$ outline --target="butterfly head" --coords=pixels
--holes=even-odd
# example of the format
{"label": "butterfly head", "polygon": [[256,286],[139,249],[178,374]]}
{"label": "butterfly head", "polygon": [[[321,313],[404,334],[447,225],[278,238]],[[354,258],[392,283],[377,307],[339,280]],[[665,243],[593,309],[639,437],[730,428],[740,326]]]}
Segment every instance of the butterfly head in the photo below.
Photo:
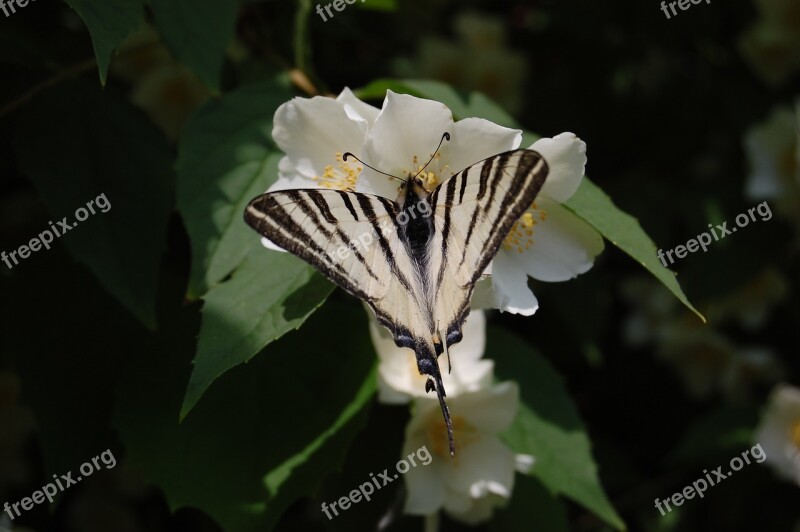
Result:
{"label": "butterfly head", "polygon": [[409,174],[405,179],[377,169],[361,160],[351,152],[347,152],[343,154],[343,161],[347,161],[351,157],[372,170],[379,173],[398,180],[402,182],[400,188],[401,196],[407,195],[409,191],[413,192],[415,196],[422,197],[427,197],[430,193],[429,187],[426,187],[426,179],[428,175],[424,171],[437,155],[442,145],[445,140],[450,140],[451,136],[448,132],[444,132],[436,149],[426,164],[419,169],[415,174]]}

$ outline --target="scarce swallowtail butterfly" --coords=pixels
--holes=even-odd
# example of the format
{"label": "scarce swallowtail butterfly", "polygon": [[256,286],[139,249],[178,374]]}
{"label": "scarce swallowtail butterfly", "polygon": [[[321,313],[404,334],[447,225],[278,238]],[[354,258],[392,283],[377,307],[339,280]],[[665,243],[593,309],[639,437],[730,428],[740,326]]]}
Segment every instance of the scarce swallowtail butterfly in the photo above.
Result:
{"label": "scarce swallowtail butterfly", "polygon": [[[532,150],[518,149],[493,156],[470,166],[442,182],[430,193],[417,173],[404,178],[396,201],[375,195],[330,189],[302,189],[268,192],[253,199],[247,207],[244,216],[246,223],[266,238],[309,263],[335,284],[364,301],[373,311],[378,321],[392,333],[396,345],[415,351],[419,373],[427,376],[426,392],[436,391],[445,421],[451,456],[455,453],[453,430],[437,358],[462,339],[462,325],[470,310],[470,300],[475,286],[515,223],[534,201],[548,174],[548,165],[540,154]],[[356,242],[373,242],[368,246],[359,246]],[[451,138],[446,132],[441,141]]]}

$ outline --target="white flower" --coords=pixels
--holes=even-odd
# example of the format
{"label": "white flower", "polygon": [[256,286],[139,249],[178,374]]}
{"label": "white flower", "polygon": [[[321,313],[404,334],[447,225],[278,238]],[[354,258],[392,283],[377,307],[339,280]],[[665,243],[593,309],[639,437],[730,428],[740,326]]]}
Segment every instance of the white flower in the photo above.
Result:
{"label": "white flower", "polygon": [[800,389],[787,385],[779,385],[773,392],[755,435],[755,439],[762,447],[768,463],[782,476],[800,484]]}
{"label": "white flower", "polygon": [[[407,403],[414,397],[427,397],[425,390],[426,376],[420,375],[413,349],[397,347],[388,331],[376,322],[374,316],[370,321],[370,333],[380,361],[378,370],[379,380],[378,395],[379,401],[392,404]],[[482,311],[472,311],[466,319],[463,329],[463,340],[449,349],[453,363],[451,372],[447,371],[445,355],[439,357],[443,382],[448,398],[455,396],[466,391],[473,391],[486,386],[492,382],[493,361],[482,358],[485,346],[485,318]]]}
{"label": "white flower", "polygon": [[746,184],[746,195],[755,200],[769,200],[782,216],[793,220],[800,226],[800,139],[798,131],[800,127],[800,119],[797,112],[789,108],[777,108],[770,114],[769,118],[751,128],[746,134],[744,141],[745,149],[752,168]]}
{"label": "white flower", "polygon": [[515,471],[523,465],[526,470],[533,464],[532,457],[514,454],[496,435],[509,427],[515,418],[519,400],[517,383],[505,382],[478,391],[464,393],[449,399],[456,445],[456,457],[450,457],[447,437],[438,402],[432,399],[416,399],[412,418],[407,428],[403,452],[404,456],[424,445],[432,453],[433,459],[426,467],[412,468],[404,477],[407,487],[406,513],[417,515],[431,515],[443,509],[452,517],[463,522],[474,523],[488,519],[496,506],[503,504],[510,498],[513,488]]}
{"label": "white flower", "polygon": [[586,162],[586,144],[571,133],[563,133],[552,138],[541,138],[529,147],[540,153],[548,164],[550,172],[535,202],[515,225],[492,264],[492,275],[491,280],[494,290],[494,306],[499,309],[524,315],[531,315],[538,309],[538,302],[527,285],[527,276],[546,282],[566,281],[589,270],[592,266],[594,259],[604,248],[602,237],[591,227],[560,204],[571,197],[577,189],[583,176]]}
{"label": "white flower", "polygon": [[[275,113],[273,138],[286,155],[280,162],[280,178],[269,190],[322,187],[373,193],[394,200],[398,197],[398,182],[352,161],[343,161],[343,152],[353,152],[368,164],[386,173],[403,176],[418,172],[428,160],[446,131],[451,136],[422,175],[430,190],[467,166],[502,152],[518,148],[521,141],[521,131],[509,129],[479,118],[469,118],[454,122],[451,111],[442,103],[388,92],[381,111],[359,100],[346,88],[337,99],[318,97],[307,99],[296,98],[280,107]],[[551,171],[537,200],[517,223],[496,257],[492,269],[492,303],[503,311],[532,315],[539,306],[527,285],[527,275],[543,281],[564,281],[590,269],[594,258],[603,248],[602,238],[594,229],[560,205],[574,193],[580,183],[586,160],[584,143],[571,133],[564,133],[553,138],[542,138],[530,147],[543,155]]]}

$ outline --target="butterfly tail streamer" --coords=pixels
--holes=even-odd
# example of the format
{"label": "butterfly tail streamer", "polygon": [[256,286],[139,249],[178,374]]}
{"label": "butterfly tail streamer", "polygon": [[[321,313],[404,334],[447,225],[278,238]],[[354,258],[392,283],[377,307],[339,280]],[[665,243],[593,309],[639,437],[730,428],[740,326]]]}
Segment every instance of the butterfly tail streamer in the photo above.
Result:
{"label": "butterfly tail streamer", "polygon": [[448,436],[450,454],[453,458],[455,454],[454,436],[451,418],[448,406],[445,399],[446,395],[440,371],[437,363],[434,359],[432,364],[423,364],[427,367],[420,373],[427,374],[430,378],[426,381],[425,388],[426,392],[436,391],[444,419]]}

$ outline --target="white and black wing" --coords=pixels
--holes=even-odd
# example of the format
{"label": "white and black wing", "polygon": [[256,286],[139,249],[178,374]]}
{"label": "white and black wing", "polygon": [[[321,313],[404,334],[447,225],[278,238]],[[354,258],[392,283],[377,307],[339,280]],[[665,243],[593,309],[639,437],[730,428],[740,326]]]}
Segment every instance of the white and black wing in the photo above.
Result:
{"label": "white and black wing", "polygon": [[398,345],[414,348],[419,331],[431,331],[429,314],[417,265],[398,236],[397,216],[399,209],[395,203],[385,198],[361,193],[322,189],[300,189],[265,193],[252,200],[245,211],[245,221],[263,236],[312,265],[330,280],[345,290],[365,301],[374,311],[378,320],[392,332]]}
{"label": "white and black wing", "polygon": [[448,346],[461,340],[461,326],[469,311],[470,300],[475,284],[496,254],[515,223],[533,203],[548,174],[548,166],[540,154],[532,150],[515,150],[496,155],[469,167],[442,183],[431,195],[430,201],[433,212],[434,231],[429,246],[429,254],[427,286],[433,302],[437,331],[444,335]]}

